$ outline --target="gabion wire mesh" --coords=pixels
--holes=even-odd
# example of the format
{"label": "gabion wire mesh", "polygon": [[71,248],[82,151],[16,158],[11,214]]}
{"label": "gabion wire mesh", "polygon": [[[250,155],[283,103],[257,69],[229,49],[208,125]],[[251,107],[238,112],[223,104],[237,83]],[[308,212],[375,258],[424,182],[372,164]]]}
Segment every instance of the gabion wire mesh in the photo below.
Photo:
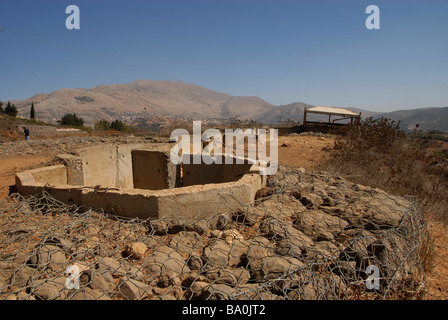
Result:
{"label": "gabion wire mesh", "polygon": [[116,300],[271,300],[326,299],[365,299],[416,298],[424,290],[425,276],[420,249],[427,230],[424,218],[412,201],[387,194],[380,190],[357,185],[325,173],[316,173],[282,166],[277,174],[269,178],[268,187],[260,192],[254,205],[241,204],[240,210],[205,214],[192,220],[177,218],[150,220],[122,218],[97,210],[67,205],[54,199],[46,192],[29,198],[14,194],[0,201],[0,299],[17,300]]}

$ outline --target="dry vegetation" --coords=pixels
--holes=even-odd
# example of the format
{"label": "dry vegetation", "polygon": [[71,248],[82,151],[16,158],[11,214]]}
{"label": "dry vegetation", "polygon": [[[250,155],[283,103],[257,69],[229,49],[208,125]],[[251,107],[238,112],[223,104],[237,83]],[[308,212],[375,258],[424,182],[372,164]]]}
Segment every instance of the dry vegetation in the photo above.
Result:
{"label": "dry vegetation", "polygon": [[[379,188],[393,194],[413,197],[422,210],[428,221],[437,221],[437,225],[447,226],[448,220],[448,161],[429,148],[427,140],[406,136],[399,128],[399,124],[385,118],[374,120],[370,118],[365,120],[358,126],[348,127],[342,134],[337,136],[330,158],[321,165],[321,169],[340,175],[356,183]],[[425,272],[432,273],[440,257],[435,241],[437,236],[433,234],[429,235],[423,240],[420,253]]]}
{"label": "dry vegetation", "polygon": [[346,177],[354,182],[382,189],[390,193],[405,196],[414,196],[427,217],[433,217],[448,223],[448,164],[447,160],[427,152],[424,140],[407,137],[399,128],[398,124],[390,120],[383,118],[375,120],[368,118],[358,126],[348,127],[345,132],[337,137],[331,157],[323,165],[323,169]]}

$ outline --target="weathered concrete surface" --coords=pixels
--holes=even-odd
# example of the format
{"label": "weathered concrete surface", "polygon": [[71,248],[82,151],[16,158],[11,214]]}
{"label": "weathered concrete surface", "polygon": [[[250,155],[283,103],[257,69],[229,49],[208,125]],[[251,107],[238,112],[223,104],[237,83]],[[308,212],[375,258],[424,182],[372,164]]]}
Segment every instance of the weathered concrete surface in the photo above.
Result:
{"label": "weathered concrete surface", "polygon": [[36,195],[44,189],[54,197],[65,203],[97,209],[102,208],[107,212],[126,217],[151,218],[174,217],[179,216],[192,217],[198,215],[211,215],[236,209],[253,202],[257,191],[266,185],[266,178],[255,171],[250,172],[252,165],[248,163],[237,165],[220,165],[212,164],[184,165],[184,187],[179,188],[180,167],[169,162],[169,153],[163,146],[160,151],[150,150],[143,144],[131,144],[127,145],[113,145],[87,148],[79,151],[79,156],[61,155],[57,158],[64,164],[24,172],[16,175],[17,190],[24,195]]}
{"label": "weathered concrete surface", "polygon": [[158,190],[175,188],[180,186],[180,168],[170,162],[170,157],[169,152],[165,151],[166,152],[147,150],[132,150],[132,159],[133,181],[134,188],[139,189]]}

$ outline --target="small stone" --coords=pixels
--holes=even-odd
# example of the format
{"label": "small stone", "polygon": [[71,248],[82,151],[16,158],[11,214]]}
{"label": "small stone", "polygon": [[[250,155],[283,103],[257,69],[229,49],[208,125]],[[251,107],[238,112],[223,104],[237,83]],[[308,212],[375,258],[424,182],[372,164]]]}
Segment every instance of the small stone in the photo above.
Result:
{"label": "small stone", "polygon": [[151,293],[151,287],[145,283],[143,282],[132,279],[121,279],[119,286],[118,284],[119,291],[124,298],[128,300],[140,300],[144,298],[149,294]]}
{"label": "small stone", "polygon": [[135,242],[125,247],[125,255],[130,257],[134,259],[140,260],[143,259],[144,256],[147,249],[147,247],[144,243],[140,242]]}

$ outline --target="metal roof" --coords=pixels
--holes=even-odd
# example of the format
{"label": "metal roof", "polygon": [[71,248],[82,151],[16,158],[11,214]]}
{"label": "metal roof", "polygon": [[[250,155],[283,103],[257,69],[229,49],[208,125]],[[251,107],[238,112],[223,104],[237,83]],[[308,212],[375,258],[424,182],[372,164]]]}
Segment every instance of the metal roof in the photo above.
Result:
{"label": "metal roof", "polygon": [[305,112],[309,113],[324,114],[331,115],[335,115],[351,117],[360,117],[360,114],[354,112],[347,109],[342,108],[330,107],[316,106],[318,107],[305,108]]}

